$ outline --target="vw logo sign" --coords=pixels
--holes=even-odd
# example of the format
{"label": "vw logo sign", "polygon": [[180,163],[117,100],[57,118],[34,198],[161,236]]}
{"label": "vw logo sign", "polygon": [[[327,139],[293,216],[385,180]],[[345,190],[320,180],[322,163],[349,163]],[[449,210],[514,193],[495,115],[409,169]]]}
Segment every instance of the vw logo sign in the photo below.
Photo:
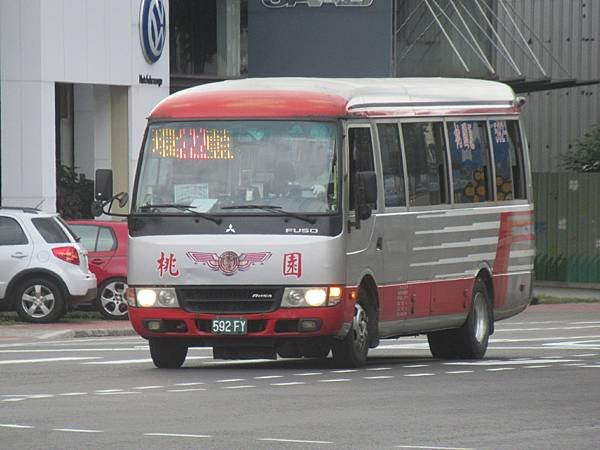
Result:
{"label": "vw logo sign", "polygon": [[164,46],[166,38],[166,9],[164,0],[142,0],[140,7],[140,40],[143,53],[147,61],[151,64],[155,63],[161,56]]}

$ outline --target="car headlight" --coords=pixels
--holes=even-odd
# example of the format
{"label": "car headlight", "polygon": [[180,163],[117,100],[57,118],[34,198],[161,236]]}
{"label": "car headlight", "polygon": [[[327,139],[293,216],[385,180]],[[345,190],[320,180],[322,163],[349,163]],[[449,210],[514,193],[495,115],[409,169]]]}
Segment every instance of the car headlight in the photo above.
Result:
{"label": "car headlight", "polygon": [[281,307],[293,308],[296,307],[319,307],[336,305],[341,302],[342,294],[342,288],[338,287],[309,287],[305,288],[285,288],[282,300]]}
{"label": "car headlight", "polygon": [[133,292],[131,295],[128,291],[128,302],[130,306],[147,307],[157,307],[174,308],[179,307],[177,296],[174,288],[130,288]]}

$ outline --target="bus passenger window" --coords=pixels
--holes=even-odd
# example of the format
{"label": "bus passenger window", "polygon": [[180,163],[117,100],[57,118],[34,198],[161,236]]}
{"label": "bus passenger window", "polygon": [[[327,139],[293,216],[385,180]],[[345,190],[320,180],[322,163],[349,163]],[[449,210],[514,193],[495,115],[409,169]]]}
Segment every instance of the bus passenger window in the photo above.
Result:
{"label": "bus passenger window", "polygon": [[524,180],[522,166],[522,148],[518,122],[514,120],[507,121],[503,120],[490,121],[496,173],[496,184],[497,200],[501,201],[526,198],[524,184]]}
{"label": "bus passenger window", "polygon": [[447,171],[443,127],[443,123],[408,123],[402,124],[409,188],[409,206],[423,206],[449,203],[449,196],[447,190]]}
{"label": "bus passenger window", "polygon": [[382,161],[385,201],[385,206],[389,207],[400,206],[406,206],[404,182],[404,174],[400,143],[399,132],[397,124],[386,123],[377,125],[378,135]]}
{"label": "bus passenger window", "polygon": [[475,203],[493,200],[493,194],[491,188],[491,172],[487,126],[485,121],[462,121],[448,123],[449,144],[452,168],[454,200],[455,203]]}
{"label": "bus passenger window", "polygon": [[[350,199],[350,210],[355,209],[354,201],[355,199],[355,176],[357,172],[364,171],[375,171],[373,159],[373,151],[370,128],[368,127],[353,127],[348,129],[349,148],[350,156],[350,187],[349,191]],[[368,205],[374,210],[377,209],[377,203]]]}

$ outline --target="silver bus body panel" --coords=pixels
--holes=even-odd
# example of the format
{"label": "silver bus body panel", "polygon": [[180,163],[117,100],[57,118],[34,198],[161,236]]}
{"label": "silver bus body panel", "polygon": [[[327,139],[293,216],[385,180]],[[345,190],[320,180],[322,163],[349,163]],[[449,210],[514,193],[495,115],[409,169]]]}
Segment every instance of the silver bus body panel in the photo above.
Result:
{"label": "silver bus body panel", "polygon": [[[343,234],[336,237],[276,235],[228,235],[170,235],[137,237],[129,240],[129,253],[136,256],[129,259],[128,281],[131,286],[178,285],[200,286],[211,285],[311,285],[345,284],[344,264],[341,258],[345,246]],[[300,266],[284,268],[286,255],[300,255]],[[226,252],[236,253],[237,258],[223,258]]]}

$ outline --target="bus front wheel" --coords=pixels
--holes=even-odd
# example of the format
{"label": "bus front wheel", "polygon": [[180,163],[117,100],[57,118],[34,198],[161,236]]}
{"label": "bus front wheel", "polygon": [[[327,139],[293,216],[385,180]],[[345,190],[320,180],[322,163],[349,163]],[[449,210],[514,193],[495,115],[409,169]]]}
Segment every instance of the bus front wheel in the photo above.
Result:
{"label": "bus front wheel", "polygon": [[158,368],[179,368],[184,362],[186,358],[188,350],[188,347],[175,342],[159,338],[150,338],[149,341],[150,354],[154,364]]}
{"label": "bus front wheel", "polygon": [[485,284],[482,280],[477,279],[474,286],[470,312],[464,324],[459,329],[446,330],[429,333],[428,338],[429,346],[432,354],[435,358],[446,359],[480,359],[484,357],[487,349],[490,332],[492,325],[492,313],[487,289]]}
{"label": "bus front wheel", "polygon": [[[360,367],[365,365],[369,346],[369,336],[368,325],[369,319],[367,309],[363,307],[360,301],[355,304],[354,315],[350,331],[343,340],[334,342],[332,348],[333,358],[336,365],[343,367]],[[360,299],[364,297],[359,295]]]}

